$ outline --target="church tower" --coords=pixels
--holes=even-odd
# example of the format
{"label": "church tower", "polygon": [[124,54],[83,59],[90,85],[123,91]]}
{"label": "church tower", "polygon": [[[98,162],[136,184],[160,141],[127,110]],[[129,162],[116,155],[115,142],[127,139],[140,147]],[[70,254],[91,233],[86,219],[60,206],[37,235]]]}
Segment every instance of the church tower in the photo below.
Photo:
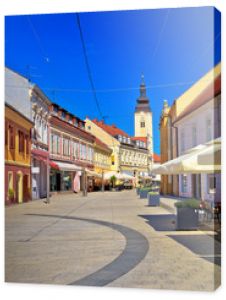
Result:
{"label": "church tower", "polygon": [[153,143],[152,122],[152,112],[150,106],[149,100],[146,94],[146,86],[144,80],[144,75],[142,75],[141,78],[140,91],[140,95],[138,99],[137,100],[135,111],[134,122],[135,120],[135,137],[146,137],[147,139],[147,147],[149,151],[150,168],[151,170],[152,165],[151,160],[152,162],[153,152]]}

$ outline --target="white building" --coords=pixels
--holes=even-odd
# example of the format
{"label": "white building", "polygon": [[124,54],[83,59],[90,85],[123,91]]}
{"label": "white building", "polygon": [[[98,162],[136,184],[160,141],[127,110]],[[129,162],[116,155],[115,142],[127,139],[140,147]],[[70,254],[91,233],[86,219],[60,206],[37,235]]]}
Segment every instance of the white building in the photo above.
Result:
{"label": "white building", "polygon": [[[221,136],[221,119],[220,115],[221,107],[221,79],[220,75],[213,80],[215,81],[210,83],[208,87],[197,97],[192,102],[174,122],[173,126],[178,128],[178,156],[180,156],[191,149],[199,145],[204,144]],[[220,201],[221,182],[221,178],[220,174],[206,174],[179,174],[179,196],[186,197],[193,197],[204,200],[211,201]]]}
{"label": "white building", "polygon": [[47,159],[49,154],[48,147],[48,126],[49,106],[51,103],[50,101],[44,94],[37,85],[33,85],[30,89],[30,93],[31,109],[32,120],[35,124],[32,132],[32,199],[45,198],[47,195]]}
{"label": "white building", "polygon": [[32,176],[32,199],[44,198],[47,194],[47,158],[49,154],[48,151],[48,118],[49,112],[48,108],[51,102],[44,94],[37,85],[32,84],[29,80],[16,72],[8,68],[5,68],[5,101],[14,107],[33,122],[35,123],[31,133],[32,141],[32,147],[31,151],[32,155],[32,166],[31,170]]}

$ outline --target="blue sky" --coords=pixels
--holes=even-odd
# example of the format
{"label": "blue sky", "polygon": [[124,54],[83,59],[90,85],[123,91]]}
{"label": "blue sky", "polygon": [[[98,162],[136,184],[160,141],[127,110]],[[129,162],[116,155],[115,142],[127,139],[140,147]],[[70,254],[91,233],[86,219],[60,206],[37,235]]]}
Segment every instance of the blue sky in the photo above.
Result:
{"label": "blue sky", "polygon": [[[139,95],[139,88],[141,73],[144,73],[147,90],[153,115],[154,151],[160,153],[159,126],[159,120],[162,108],[163,100],[167,99],[170,104],[196,81],[221,60],[220,47],[220,15],[210,7],[190,8],[126,11],[86,13],[80,13],[80,19],[88,56],[95,86],[102,113],[106,118],[106,123],[115,124],[131,135],[134,135],[134,112],[136,100]],[[26,76],[30,76],[32,82],[37,83],[50,99],[82,118],[100,118],[90,86],[75,14],[54,14],[23,16],[7,16],[5,20],[5,65]]]}

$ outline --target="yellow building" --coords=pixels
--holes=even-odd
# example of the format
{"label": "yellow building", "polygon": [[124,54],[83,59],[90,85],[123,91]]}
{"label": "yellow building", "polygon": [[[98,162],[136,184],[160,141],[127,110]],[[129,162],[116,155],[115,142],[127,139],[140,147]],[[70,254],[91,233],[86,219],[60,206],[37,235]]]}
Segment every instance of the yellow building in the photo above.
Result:
{"label": "yellow building", "polygon": [[17,203],[21,203],[27,201],[31,199],[31,130],[33,123],[19,112],[9,105],[5,103],[5,198],[6,204]]}
{"label": "yellow building", "polygon": [[111,157],[111,161],[110,170],[119,172],[124,173],[131,176],[136,176],[137,178],[140,176],[144,176],[148,174],[148,158],[147,139],[144,137],[129,137],[127,133],[113,125],[106,124],[102,121],[94,120],[87,119],[85,120],[86,124],[86,130],[93,134],[95,136],[99,138],[103,142],[112,150]]}
{"label": "yellow building", "polygon": [[102,174],[102,172],[106,172],[111,170],[111,158],[112,150],[105,144],[97,138],[95,139],[94,150],[94,171],[100,174]]}
{"label": "yellow building", "polygon": [[87,117],[85,121],[85,126],[86,130],[99,139],[110,148],[112,152],[111,155],[110,170],[113,171],[119,171],[120,162],[119,155],[120,142],[115,138],[107,131],[106,132],[106,127],[104,123],[102,121],[98,122],[97,120],[91,120]]}

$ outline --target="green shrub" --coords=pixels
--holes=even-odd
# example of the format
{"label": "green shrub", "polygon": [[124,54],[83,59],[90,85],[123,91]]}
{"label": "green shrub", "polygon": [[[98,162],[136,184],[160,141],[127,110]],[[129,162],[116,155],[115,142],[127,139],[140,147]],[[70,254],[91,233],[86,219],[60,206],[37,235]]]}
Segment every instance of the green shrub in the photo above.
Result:
{"label": "green shrub", "polygon": [[200,207],[200,201],[196,199],[189,199],[181,201],[175,203],[175,207],[180,208],[186,208],[184,207],[196,209]]}
{"label": "green shrub", "polygon": [[139,191],[151,191],[151,187],[143,187],[139,189],[141,190]]}
{"label": "green shrub", "polygon": [[110,181],[112,185],[112,187],[115,187],[115,184],[117,179],[115,175],[113,175],[112,177],[111,175]]}
{"label": "green shrub", "polygon": [[151,191],[147,194],[152,195],[159,195],[159,192],[157,191]]}

